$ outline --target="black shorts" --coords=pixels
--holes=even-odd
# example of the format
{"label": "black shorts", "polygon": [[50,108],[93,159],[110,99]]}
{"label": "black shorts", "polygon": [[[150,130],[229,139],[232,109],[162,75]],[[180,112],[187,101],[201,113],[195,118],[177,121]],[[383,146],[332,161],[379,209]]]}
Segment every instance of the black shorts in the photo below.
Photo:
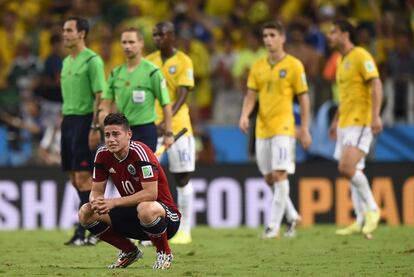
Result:
{"label": "black shorts", "polygon": [[132,140],[137,141],[143,142],[145,144],[154,152],[156,151],[157,141],[157,131],[156,127],[154,123],[149,123],[147,124],[131,126],[132,134]]}
{"label": "black shorts", "polygon": [[[139,220],[137,216],[137,211],[136,207],[118,207],[110,210],[109,215],[112,223],[112,227],[113,231],[125,237],[133,239],[142,240],[149,240],[148,236],[143,230]],[[167,235],[168,239],[172,238],[178,230],[180,223],[180,219],[177,213],[173,212],[170,208],[163,204],[159,202],[162,205],[166,212],[166,216],[165,218],[167,225]]]}
{"label": "black shorts", "polygon": [[90,128],[92,121],[92,114],[88,114],[86,115],[74,115],[64,116],[61,129],[61,149],[62,167],[64,171],[92,171],[93,167],[94,151],[89,151],[88,139]]}

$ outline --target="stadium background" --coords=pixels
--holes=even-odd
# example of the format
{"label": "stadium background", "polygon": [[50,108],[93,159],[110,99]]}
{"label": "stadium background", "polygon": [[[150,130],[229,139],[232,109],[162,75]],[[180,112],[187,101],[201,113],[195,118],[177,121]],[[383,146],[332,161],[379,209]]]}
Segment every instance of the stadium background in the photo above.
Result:
{"label": "stadium background", "polygon": [[[351,214],[346,187],[340,184],[332,157],[334,143],[327,137],[327,130],[337,99],[334,81],[337,53],[329,49],[326,38],[330,20],[337,18],[349,18],[357,27],[358,44],[368,49],[378,64],[384,86],[385,102],[382,114],[386,129],[375,141],[369,159],[367,175],[373,182],[375,196],[383,209],[382,214],[384,222],[391,224],[414,224],[414,184],[412,172],[414,165],[414,57],[412,35],[414,24],[414,1],[381,0],[377,1],[328,0],[310,1],[189,0],[185,1],[140,0],[118,1],[79,0],[73,1],[37,1],[0,1],[0,229],[69,228],[76,219],[77,198],[58,166],[59,156],[59,131],[60,117],[59,66],[65,54],[59,38],[63,18],[73,15],[85,16],[92,26],[87,45],[104,58],[107,75],[114,66],[124,61],[119,42],[120,31],[127,26],[137,26],[143,30],[145,36],[146,54],[154,50],[151,35],[152,28],[159,20],[171,20],[176,24],[178,36],[177,46],[189,54],[194,63],[196,86],[189,100],[197,141],[198,170],[194,177],[197,184],[197,223],[217,227],[257,226],[263,223],[266,214],[260,205],[266,203],[269,192],[260,179],[253,157],[251,141],[239,131],[237,126],[249,65],[266,52],[261,46],[259,27],[262,22],[271,19],[281,19],[288,26],[288,40],[286,50],[301,59],[306,68],[312,103],[312,135],[315,142],[307,153],[298,146],[296,152],[298,167],[297,175],[292,179],[292,195],[302,214],[312,212],[304,215],[304,223],[324,222],[349,223]],[[251,202],[250,193],[256,193],[255,201]],[[251,208],[257,212],[249,217],[248,212]]]}

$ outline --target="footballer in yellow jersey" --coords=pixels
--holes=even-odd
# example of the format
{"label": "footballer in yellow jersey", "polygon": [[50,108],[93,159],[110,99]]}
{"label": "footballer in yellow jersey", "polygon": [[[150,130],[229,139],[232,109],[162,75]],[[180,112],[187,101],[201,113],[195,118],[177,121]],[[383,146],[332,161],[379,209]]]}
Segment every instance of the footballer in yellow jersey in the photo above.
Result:
{"label": "footballer in yellow jersey", "polygon": [[382,86],[376,66],[372,57],[367,51],[354,45],[355,29],[347,20],[336,20],[333,24],[328,37],[331,47],[338,49],[342,56],[337,68],[336,77],[339,93],[339,108],[332,122],[329,132],[331,137],[337,140],[334,156],[339,160],[339,173],[351,182],[352,201],[357,219],[349,226],[335,231],[339,235],[349,235],[360,232],[370,239],[372,233],[377,227],[380,217],[380,212],[369,185],[368,180],[363,171],[365,164],[365,157],[369,150],[374,135],[382,131],[382,122],[380,116],[380,108],[382,100]]}
{"label": "footballer in yellow jersey", "polygon": [[250,71],[247,84],[248,89],[256,91],[259,103],[259,110],[257,118],[256,133],[256,138],[269,138],[276,135],[285,135],[295,137],[295,127],[293,111],[293,99],[295,95],[307,93],[308,89],[304,68],[301,62],[293,56],[286,54],[282,59],[272,66],[267,57],[262,58],[253,65]]}
{"label": "footballer in yellow jersey", "polygon": [[379,74],[373,58],[363,47],[354,47],[342,57],[337,68],[336,79],[339,91],[339,118],[338,127],[343,128],[351,126],[371,126],[372,112],[371,87],[368,81],[375,78],[379,78]]}
{"label": "footballer in yellow jersey", "polygon": [[[175,178],[175,184],[177,188],[177,197],[179,209],[182,215],[180,227],[176,235],[169,241],[174,244],[187,244],[192,241],[191,234],[192,215],[193,189],[189,174],[195,170],[195,142],[192,130],[188,107],[186,103],[186,99],[191,90],[194,86],[193,67],[191,59],[185,54],[174,47],[175,35],[174,25],[170,22],[160,22],[153,28],[153,38],[158,50],[146,57],[159,67],[166,79],[170,97],[173,106],[172,109],[173,114],[172,127],[174,133],[178,132],[183,128],[188,128],[187,134],[176,141],[167,151],[169,163],[169,168]],[[160,116],[156,122],[162,123],[162,117]]]}
{"label": "footballer in yellow jersey", "polygon": [[[193,65],[191,59],[184,53],[182,51],[176,50],[175,54],[164,61],[162,59],[160,50],[153,53],[145,57],[160,68],[166,80],[171,102],[174,103],[178,100],[178,87],[185,87],[191,90],[194,86]],[[184,102],[173,116],[172,124],[173,132],[175,133],[179,132],[183,128],[187,128],[188,130],[186,134],[188,136],[192,135],[192,130],[188,105]],[[157,124],[163,120],[163,114],[161,108],[157,100],[156,113],[157,111]]]}
{"label": "footballer in yellow jersey", "polygon": [[283,48],[285,41],[285,29],[281,22],[266,22],[262,29],[263,42],[267,50],[268,55],[264,58],[259,59],[251,68],[247,84],[248,91],[244,99],[239,125],[242,131],[247,132],[249,127],[249,117],[257,101],[259,102],[259,109],[256,121],[256,157],[258,166],[267,184],[273,188],[274,193],[270,207],[270,219],[262,236],[265,239],[278,237],[282,220],[285,213],[290,225],[285,235],[294,237],[296,223],[300,220],[300,216],[294,207],[289,196],[289,183],[288,176],[294,163],[294,155],[292,150],[295,143],[295,129],[293,109],[293,98],[297,96],[301,110],[301,124],[298,138],[304,148],[308,148],[311,143],[311,137],[309,131],[309,98],[307,92],[308,88],[303,65],[299,60],[285,52]]}

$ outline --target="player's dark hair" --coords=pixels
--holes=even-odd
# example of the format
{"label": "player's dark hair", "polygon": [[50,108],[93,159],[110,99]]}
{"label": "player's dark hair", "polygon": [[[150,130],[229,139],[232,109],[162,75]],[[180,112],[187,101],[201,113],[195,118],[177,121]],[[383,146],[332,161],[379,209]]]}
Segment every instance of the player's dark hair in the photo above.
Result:
{"label": "player's dark hair", "polygon": [[129,122],[125,115],[121,113],[110,113],[105,117],[104,122],[104,126],[113,125],[118,125],[123,126],[125,130],[129,130],[130,128]]}
{"label": "player's dark hair", "polygon": [[83,18],[75,16],[71,17],[70,17],[64,20],[64,24],[65,23],[68,21],[72,21],[72,20],[76,22],[76,27],[78,32],[84,31],[85,33],[85,38],[84,36],[85,41],[89,32],[89,24],[87,20]]}
{"label": "player's dark hair", "polygon": [[174,24],[170,21],[164,21],[157,23],[155,27],[158,29],[164,28],[163,27],[167,29],[167,31],[171,32],[171,33],[175,34],[175,28]]}
{"label": "player's dark hair", "polygon": [[284,25],[281,21],[275,20],[277,21],[270,21],[263,24],[261,28],[261,29],[263,33],[264,29],[273,29],[277,30],[280,34],[285,34],[286,32],[286,30]]}
{"label": "player's dark hair", "polygon": [[137,36],[137,37],[139,40],[143,40],[144,38],[144,37],[140,29],[138,28],[133,27],[129,27],[124,29],[123,29],[121,33],[121,35],[126,32],[135,32]]}
{"label": "player's dark hair", "polygon": [[356,42],[356,32],[354,27],[349,21],[342,19],[338,19],[333,22],[333,25],[339,28],[342,32],[346,32],[349,34],[349,38],[352,43],[355,44]]}

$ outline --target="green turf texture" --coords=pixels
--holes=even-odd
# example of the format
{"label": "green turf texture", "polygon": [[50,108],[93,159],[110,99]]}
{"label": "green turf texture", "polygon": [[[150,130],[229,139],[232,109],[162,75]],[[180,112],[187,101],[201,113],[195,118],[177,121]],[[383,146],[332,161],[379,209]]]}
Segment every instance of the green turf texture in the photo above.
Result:
{"label": "green turf texture", "polygon": [[106,269],[108,265],[115,261],[118,251],[102,241],[96,246],[82,247],[64,246],[63,242],[70,237],[70,231],[0,231],[0,276],[162,276],[223,276],[414,276],[414,228],[409,226],[399,227],[382,226],[375,232],[373,240],[366,240],[360,235],[341,237],[334,235],[335,225],[319,225],[314,227],[300,228],[297,237],[292,239],[287,238],[264,240],[258,239],[261,229],[213,229],[205,227],[198,227],[193,230],[193,244],[181,246],[173,245],[172,247],[175,258],[171,269],[161,272],[152,270],[152,265],[155,259],[155,250],[150,247],[143,248],[144,258],[125,269]]}

